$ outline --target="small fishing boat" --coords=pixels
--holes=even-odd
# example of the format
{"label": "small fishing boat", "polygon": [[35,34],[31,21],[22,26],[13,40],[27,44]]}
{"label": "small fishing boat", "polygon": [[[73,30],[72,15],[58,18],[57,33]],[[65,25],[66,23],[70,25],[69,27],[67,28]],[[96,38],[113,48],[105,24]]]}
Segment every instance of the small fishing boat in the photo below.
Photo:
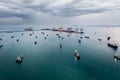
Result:
{"label": "small fishing boat", "polygon": [[78,43],[81,43],[81,40],[79,38]]}
{"label": "small fishing boat", "polygon": [[83,37],[89,39],[89,36],[85,36]]}
{"label": "small fishing boat", "polygon": [[46,33],[42,32],[40,32],[44,35]]}
{"label": "small fishing boat", "polygon": [[1,38],[0,38],[1,41],[3,39]]}
{"label": "small fishing boat", "polygon": [[108,42],[111,38],[110,35],[109,37],[107,37]]}
{"label": "small fishing boat", "polygon": [[19,55],[21,56],[17,56],[16,59],[16,63],[21,63],[23,60],[23,55]]}
{"label": "small fishing boat", "polygon": [[44,39],[47,39],[45,36]]}
{"label": "small fishing boat", "polygon": [[68,37],[70,37],[69,33],[67,36]]}
{"label": "small fishing boat", "polygon": [[35,40],[34,44],[36,45],[37,43]]}
{"label": "small fishing boat", "polygon": [[58,38],[61,38],[61,36],[58,36]]}
{"label": "small fishing boat", "polygon": [[83,37],[79,37],[82,39],[83,39]]}
{"label": "small fishing boat", "polygon": [[110,43],[107,44],[107,45],[112,48],[115,49],[119,48],[118,47],[118,45]]}
{"label": "small fishing boat", "polygon": [[59,36],[59,34],[55,34],[58,36]]}
{"label": "small fishing boat", "polygon": [[38,36],[35,36],[35,38],[38,38]]}
{"label": "small fishing boat", "polygon": [[32,34],[28,34],[31,36],[32,36]]}
{"label": "small fishing boat", "polygon": [[75,59],[80,60],[80,55],[76,49],[74,52]]}
{"label": "small fishing boat", "polygon": [[100,41],[102,41],[102,39],[97,39]]}
{"label": "small fishing boat", "polygon": [[62,43],[59,44],[60,48],[62,48]]}
{"label": "small fishing boat", "polygon": [[4,46],[1,44],[0,47],[1,48]]}
{"label": "small fishing boat", "polygon": [[120,56],[116,54],[114,56],[115,59],[120,60]]}
{"label": "small fishing boat", "polygon": [[19,40],[20,39],[15,40],[18,42]]}
{"label": "small fishing boat", "polygon": [[20,35],[25,35],[23,33]]}
{"label": "small fishing boat", "polygon": [[11,38],[14,38],[14,36],[11,36]]}

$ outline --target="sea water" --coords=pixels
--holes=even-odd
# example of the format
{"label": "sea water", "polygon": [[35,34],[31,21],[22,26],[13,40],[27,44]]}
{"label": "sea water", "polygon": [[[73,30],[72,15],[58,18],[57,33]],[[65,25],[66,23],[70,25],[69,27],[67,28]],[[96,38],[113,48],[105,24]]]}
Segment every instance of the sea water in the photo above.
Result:
{"label": "sea water", "polygon": [[[111,35],[111,39],[109,42],[115,43],[119,46],[120,46],[120,35],[119,37],[120,31],[120,27],[87,27],[81,26],[84,28],[84,34],[69,33],[61,32],[44,31],[46,35],[42,35],[41,32],[44,32],[42,31],[32,31],[22,32],[4,33],[0,33],[0,38],[4,39],[0,41],[0,44],[3,44],[3,46],[0,50],[0,80],[119,80],[120,78],[120,61],[116,59],[115,61],[114,56],[116,52],[119,56],[120,54],[120,48],[118,47],[117,51],[107,46],[108,40],[107,42],[107,37]],[[24,56],[23,61],[21,64],[16,64],[15,60],[17,56],[18,56],[22,54]],[[74,55],[74,50],[77,49],[79,53],[81,58],[80,61],[76,61]],[[64,38],[65,39],[59,38],[55,35],[58,34]],[[81,39],[81,43],[78,43],[78,38],[79,40],[81,36],[84,39]],[[89,36],[90,38],[88,39],[84,38],[84,36]],[[62,48],[59,47],[60,42],[62,44]],[[76,26],[69,26],[75,29]],[[77,25],[77,29],[82,27]],[[33,33],[34,32],[34,33],[31,37],[29,34]],[[34,41],[38,42],[35,46]],[[100,38],[102,41],[97,40]],[[15,40],[19,39],[19,41],[18,42]],[[15,36],[12,39],[11,36]],[[34,37],[38,35],[38,38]],[[23,33],[25,35],[20,35]],[[43,38],[46,37],[46,39]]]}

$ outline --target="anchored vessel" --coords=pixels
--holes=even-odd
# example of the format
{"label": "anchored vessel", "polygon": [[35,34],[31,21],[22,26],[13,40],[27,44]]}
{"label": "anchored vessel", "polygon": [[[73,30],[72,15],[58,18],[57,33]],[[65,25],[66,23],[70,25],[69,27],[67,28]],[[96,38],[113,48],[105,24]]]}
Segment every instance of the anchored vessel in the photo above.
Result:
{"label": "anchored vessel", "polygon": [[16,59],[16,63],[21,63],[23,60],[23,55],[19,55],[21,56],[17,56]]}
{"label": "anchored vessel", "polygon": [[118,45],[110,43],[107,44],[107,45],[112,48],[115,49],[119,48],[118,47]]}
{"label": "anchored vessel", "polygon": [[111,38],[110,35],[109,37],[107,37],[108,42]]}
{"label": "anchored vessel", "polygon": [[75,59],[80,60],[80,56],[77,50],[75,50],[74,53]]}
{"label": "anchored vessel", "polygon": [[4,46],[1,44],[0,47],[1,48]]}
{"label": "anchored vessel", "polygon": [[115,59],[120,60],[120,56],[116,54],[114,56]]}
{"label": "anchored vessel", "polygon": [[26,28],[23,30],[28,31],[34,31],[30,26],[29,28]]}

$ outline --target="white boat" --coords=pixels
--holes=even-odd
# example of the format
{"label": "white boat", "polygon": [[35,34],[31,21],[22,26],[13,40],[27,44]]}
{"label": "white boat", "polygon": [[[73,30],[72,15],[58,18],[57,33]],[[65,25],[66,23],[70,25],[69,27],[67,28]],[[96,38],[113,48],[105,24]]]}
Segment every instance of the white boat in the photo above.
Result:
{"label": "white boat", "polygon": [[19,55],[21,56],[17,56],[16,59],[16,63],[21,63],[23,60],[23,55]]}
{"label": "white boat", "polygon": [[74,54],[75,57],[78,61],[80,59],[80,55],[78,51],[76,50],[75,49]]}
{"label": "white boat", "polygon": [[120,56],[118,55],[116,54],[118,53],[115,53],[114,58],[118,60],[120,60]]}

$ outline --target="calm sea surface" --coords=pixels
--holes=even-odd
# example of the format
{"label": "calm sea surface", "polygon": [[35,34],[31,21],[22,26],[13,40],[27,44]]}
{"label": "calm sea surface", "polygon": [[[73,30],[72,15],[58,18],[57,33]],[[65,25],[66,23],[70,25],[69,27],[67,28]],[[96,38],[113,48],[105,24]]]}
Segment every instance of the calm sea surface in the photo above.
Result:
{"label": "calm sea surface", "polygon": [[[120,80],[120,61],[116,59],[115,61],[114,56],[116,52],[119,56],[120,54],[120,27],[86,27],[82,26],[84,29],[85,34],[79,34],[71,33],[73,34],[58,32],[44,31],[46,35],[42,35],[40,31],[34,31],[34,34],[31,36],[28,35],[33,32],[30,31],[26,32],[2,33],[0,33],[0,38],[4,39],[0,41],[0,44],[3,44],[3,46],[0,50],[0,80]],[[119,46],[117,50],[115,50],[107,46],[107,37],[111,35],[111,39],[110,42],[115,43]],[[81,57],[81,61],[76,61],[74,57],[74,51],[76,48],[79,52]],[[22,53],[24,56],[23,62],[20,64],[16,64],[15,60],[17,56],[21,55]],[[56,33],[60,34],[60,36],[64,37],[64,39],[56,37]],[[81,38],[80,37],[82,37],[80,45],[77,40]],[[84,38],[84,36],[89,36],[90,38],[88,39]],[[62,44],[62,48],[58,47],[61,42]],[[98,41],[99,37],[103,41]],[[35,46],[34,41],[38,42]],[[18,42],[15,40],[19,39],[19,41]],[[15,36],[12,39],[11,36]],[[39,36],[36,39],[35,36]],[[74,30],[74,28],[76,27],[72,26]],[[20,34],[24,33],[24,35]],[[70,35],[69,37],[66,35]],[[46,39],[43,38],[46,37]],[[80,28],[82,27],[77,27]]]}

